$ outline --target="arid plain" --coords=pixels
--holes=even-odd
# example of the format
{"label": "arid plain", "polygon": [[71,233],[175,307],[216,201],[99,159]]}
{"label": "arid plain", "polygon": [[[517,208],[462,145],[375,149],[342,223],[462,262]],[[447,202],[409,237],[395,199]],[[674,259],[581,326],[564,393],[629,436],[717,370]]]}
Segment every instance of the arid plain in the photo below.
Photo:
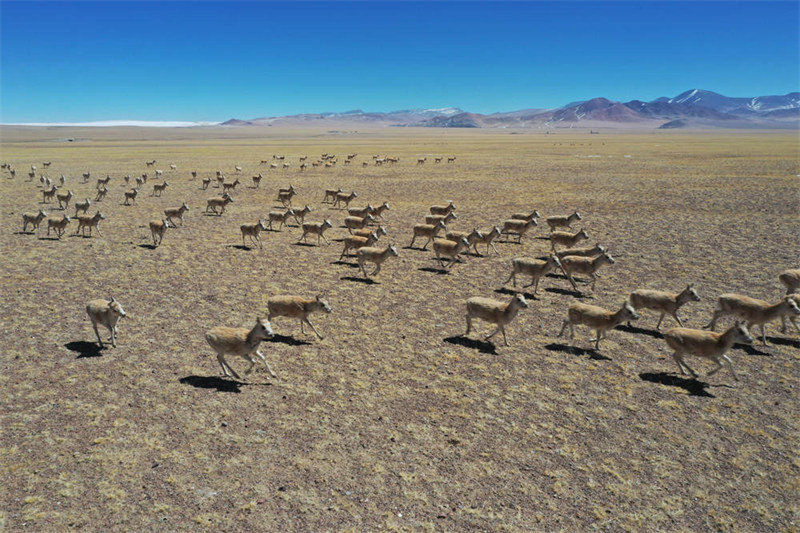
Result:
{"label": "arid plain", "polygon": [[[737,346],[731,353],[740,381],[724,370],[707,379],[708,362],[689,360],[701,378],[680,376],[655,325],[658,316],[646,310],[632,328],[617,328],[594,352],[588,330],[580,327],[574,343],[556,336],[575,295],[563,277],[545,277],[537,299],[507,327],[511,347],[479,341],[492,328],[484,322],[465,339],[464,300],[471,295],[508,299],[511,258],[544,255],[550,247],[541,225],[517,244],[497,243],[500,255],[469,256],[446,273],[437,272],[432,252],[405,248],[430,205],[454,200],[458,216],[451,229],[491,228],[513,213],[537,209],[543,217],[580,210],[590,243],[602,242],[617,261],[580,300],[616,309],[635,288],[678,290],[693,281],[702,299],[681,309],[689,328],[708,323],[718,295],[732,291],[776,302],[785,291],[776,278],[781,269],[800,267],[799,139],[790,133],[719,132],[610,134],[388,129],[357,133],[206,128],[193,130],[5,128],[0,159],[17,167],[16,177],[0,174],[0,271],[2,318],[0,469],[0,530],[177,530],[195,523],[213,530],[531,530],[744,530],[797,531],[800,526],[800,335],[769,325],[769,345]],[[274,206],[277,189],[291,184],[299,191],[293,205],[313,208],[306,220],[332,219],[328,238],[342,239],[344,213],[320,204],[326,187],[357,191],[355,206],[388,202],[385,238],[399,249],[371,284],[363,282],[352,260],[337,263],[342,244],[297,246],[298,227],[262,234],[263,249],[242,247],[239,226],[265,217]],[[274,319],[275,338],[262,349],[279,379],[272,379],[262,367],[241,383],[220,378],[220,367],[202,334],[213,325],[250,326],[273,294],[325,294],[334,312],[310,317],[325,338],[301,334],[296,320]],[[38,181],[26,181],[31,163],[55,180],[63,172],[77,199],[95,196],[95,178],[111,175],[108,196],[94,206],[105,214],[100,236],[76,238],[74,221],[60,241],[20,233],[23,213],[42,208]],[[87,300],[114,295],[130,316],[121,320],[118,347],[98,350],[84,307]],[[204,216],[205,203],[218,189],[200,190],[200,179],[219,170],[241,181],[224,216]],[[144,162],[155,158],[169,185],[161,197],[151,197],[153,178],[143,188],[135,206],[123,206],[124,174],[154,173]],[[148,222],[186,201],[185,226],[168,230],[160,247],[152,248]],[[299,171],[298,156],[314,160],[323,152],[339,154],[339,165]],[[291,168],[271,170],[258,162],[283,153]],[[372,154],[400,156],[395,165],[372,165]],[[265,175],[259,189],[248,188],[258,171]],[[455,163],[433,163],[434,156],[457,156]],[[341,164],[346,153],[358,153],[352,166]],[[242,359],[228,357],[234,368],[243,369]]]}

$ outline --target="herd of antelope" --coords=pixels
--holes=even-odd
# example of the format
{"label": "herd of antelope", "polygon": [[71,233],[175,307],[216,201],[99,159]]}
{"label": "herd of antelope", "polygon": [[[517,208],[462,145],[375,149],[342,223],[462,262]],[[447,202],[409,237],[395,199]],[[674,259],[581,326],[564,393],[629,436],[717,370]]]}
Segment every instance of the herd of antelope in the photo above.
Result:
{"label": "herd of antelope", "polygon": [[[659,330],[667,314],[678,324],[662,335],[681,374],[699,375],[684,360],[689,355],[706,359],[716,364],[707,375],[711,376],[726,364],[734,379],[738,379],[727,353],[736,343],[753,342],[749,329],[759,325],[763,344],[767,344],[765,325],[780,319],[782,333],[787,332],[787,319],[800,334],[800,268],[782,271],[777,278],[785,288],[785,295],[773,303],[734,293],[721,294],[710,322],[702,329],[686,328],[677,313],[684,304],[701,300],[692,283],[680,292],[635,289],[616,311],[576,301],[569,306],[557,337],[568,332],[571,339],[576,325],[584,325],[595,332],[594,349],[598,350],[608,331],[639,318],[639,311],[650,310],[660,314],[655,330]],[[505,327],[530,303],[524,294],[516,291],[518,279],[524,276],[531,280],[521,288],[534,287],[530,298],[536,299],[541,280],[558,271],[580,297],[576,276],[582,276],[594,292],[601,268],[616,263],[604,245],[576,246],[590,237],[585,229],[573,230],[573,225],[584,218],[577,210],[569,214],[549,216],[543,219],[549,229],[550,254],[540,257],[516,257],[511,260],[511,271],[504,284],[511,282],[515,290],[508,302],[477,296],[466,300],[466,336],[472,332],[474,318],[493,324],[496,329],[484,338],[486,343],[499,332],[508,347]],[[416,250],[426,250],[430,244],[443,273],[448,272],[466,256],[483,257],[479,244],[487,254],[500,253],[494,244],[505,241],[521,243],[524,236],[538,226],[542,215],[536,210],[514,213],[487,230],[458,231],[447,228],[458,216],[454,201],[442,204],[431,206],[423,221],[411,227],[411,240],[407,248],[413,250],[418,240],[425,242]],[[244,374],[248,375],[260,360],[272,376],[276,376],[258,346],[274,335],[271,322],[279,316],[299,319],[302,334],[307,324],[321,340],[322,336],[309,319],[311,312],[331,313],[331,306],[321,294],[310,298],[288,294],[268,299],[268,317],[259,316],[252,328],[213,327],[205,335],[226,377],[240,378],[224,357],[237,354],[251,364]],[[381,223],[390,207],[388,201],[351,208],[359,193],[338,188],[325,189],[319,204],[345,214],[342,227],[347,229],[339,261],[355,254],[357,265],[366,280],[372,282],[386,260],[399,254],[393,242],[379,247],[378,241],[389,233]],[[335,226],[330,219],[305,220],[315,209],[305,204],[301,209],[292,205],[298,190],[292,185],[278,190],[275,199],[282,209],[270,211],[265,219],[240,225],[242,247],[262,247],[261,232],[282,232],[293,221],[300,232],[297,243],[308,243],[308,238],[316,236],[316,246],[332,244],[324,233]],[[58,204],[61,216],[49,216],[43,208],[22,214],[22,233],[35,233],[46,219],[46,236],[52,232],[60,240],[73,218],[66,212],[75,196],[72,190],[61,192],[69,179],[62,173],[56,185],[42,173],[37,186],[41,188],[42,204]],[[86,308],[100,346],[104,346],[97,326],[108,328],[112,345],[116,347],[118,319],[127,316],[120,303],[112,298],[91,300]],[[180,206],[163,210],[164,216],[148,222],[154,248],[160,246],[168,229],[181,227],[189,206],[183,201]],[[222,217],[233,200],[240,179],[226,180],[223,170],[216,170],[216,182],[221,194],[206,200],[205,213]],[[101,236],[99,222],[106,219],[102,212],[88,213],[94,201],[89,197],[73,203],[78,233],[91,238],[93,229]],[[122,206],[135,205],[141,187],[148,183],[147,171],[134,178],[125,174]],[[161,170],[155,170],[152,197],[160,197],[169,185]],[[96,178],[95,204],[104,201],[112,177]],[[274,155],[259,162],[263,166],[290,168],[285,155]],[[733,316],[737,320],[721,334],[713,331],[719,318]],[[334,166],[338,160],[336,155],[324,153],[312,166]],[[374,165],[398,163],[398,157],[374,155]],[[14,167],[5,163],[0,166],[12,179],[16,174]],[[252,176],[253,188],[259,189],[263,175]],[[212,178],[202,178],[200,188],[207,191]],[[37,166],[31,165],[28,181],[36,179]],[[307,155],[299,158],[300,170],[306,169]],[[346,154],[345,165],[353,162],[358,154]],[[92,173],[82,173],[82,183],[88,183]],[[157,160],[148,160],[145,167],[155,167]],[[243,171],[238,164],[232,168],[237,175]],[[420,157],[416,164],[425,164],[427,157]],[[367,264],[375,265],[372,272],[367,272]],[[177,171],[177,165],[169,164],[170,171]],[[191,171],[192,180],[198,177],[197,171]],[[437,164],[445,158],[435,157]]]}

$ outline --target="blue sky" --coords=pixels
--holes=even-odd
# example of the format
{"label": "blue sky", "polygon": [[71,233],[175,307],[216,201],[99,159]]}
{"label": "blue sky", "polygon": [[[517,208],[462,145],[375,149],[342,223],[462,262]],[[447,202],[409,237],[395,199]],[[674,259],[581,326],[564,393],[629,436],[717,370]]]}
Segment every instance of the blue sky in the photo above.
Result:
{"label": "blue sky", "polygon": [[537,107],[553,107],[598,95],[623,101],[675,95],[690,88],[707,88],[733,97],[795,92],[800,84],[799,2],[631,2],[398,3],[134,2],[15,2],[3,0],[0,4],[0,122],[42,122],[117,119],[162,120],[221,120],[298,113],[360,109],[378,111],[409,108],[455,106],[481,113]]}

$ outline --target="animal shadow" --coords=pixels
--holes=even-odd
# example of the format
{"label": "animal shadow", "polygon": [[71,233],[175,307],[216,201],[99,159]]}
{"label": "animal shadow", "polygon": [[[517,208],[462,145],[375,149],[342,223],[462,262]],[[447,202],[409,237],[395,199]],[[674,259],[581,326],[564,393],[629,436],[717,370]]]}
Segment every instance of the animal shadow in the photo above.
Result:
{"label": "animal shadow", "polygon": [[356,263],[350,262],[343,260],[338,260],[330,262],[330,264],[335,265],[342,265],[347,266],[353,268],[359,268],[359,265]]}
{"label": "animal shadow", "polygon": [[56,237],[52,237],[42,236],[38,238],[39,240],[56,241],[60,240],[60,239]]}
{"label": "animal shadow", "polygon": [[33,231],[17,231],[13,233],[16,235],[32,235],[36,233]]}
{"label": "animal shadow", "polygon": [[252,251],[253,247],[245,245],[234,244],[230,244],[225,247],[232,248],[239,250],[248,251]]}
{"label": "animal shadow", "polygon": [[421,271],[433,273],[440,275],[445,275],[449,273],[448,269],[443,268],[431,267],[421,267],[417,270]]}
{"label": "animal shadow", "polygon": [[274,342],[286,344],[292,346],[296,346],[311,345],[311,343],[304,340],[296,339],[292,336],[290,336],[275,334],[268,342]]}
{"label": "animal shadow", "polygon": [[492,342],[480,340],[472,339],[462,335],[458,335],[445,338],[443,340],[448,343],[462,346],[468,348],[477,350],[481,353],[492,354],[497,355],[496,347]]}
{"label": "animal shadow", "polygon": [[544,289],[547,292],[569,296],[580,299],[587,298],[587,296],[581,292],[572,290],[555,287],[549,287]]}
{"label": "animal shadow", "polygon": [[690,379],[677,376],[664,372],[657,373],[640,373],[639,376],[642,380],[653,383],[681,388],[685,390],[692,396],[706,397],[713,398],[716,397],[706,390],[709,386],[709,384],[693,378]]}
{"label": "animal shadow", "polygon": [[663,334],[657,330],[653,330],[641,328],[634,326],[629,326],[624,324],[616,327],[615,329],[629,333],[646,335],[654,338],[663,339]]}
{"label": "animal shadow", "polygon": [[139,244],[138,247],[151,250],[155,250],[156,248],[156,246],[152,244]]}
{"label": "animal shadow", "polygon": [[553,343],[543,346],[549,350],[582,356],[583,355],[588,355],[590,359],[601,361],[610,361],[612,359],[601,354],[593,348],[587,349],[560,343]]}
{"label": "animal shadow", "polygon": [[791,346],[795,348],[800,348],[800,340],[786,338],[780,337],[767,337],[769,342],[776,345],[780,345]]}
{"label": "animal shadow", "polygon": [[294,246],[313,247],[317,247],[318,245],[310,243],[302,242],[296,242],[292,243]]}
{"label": "animal shadow", "polygon": [[339,279],[343,280],[357,282],[369,285],[378,284],[379,283],[369,278],[358,277],[352,276],[344,276]]}
{"label": "animal shadow", "polygon": [[762,356],[767,356],[771,358],[772,354],[762,351],[754,346],[756,345],[736,343],[733,347],[737,349],[740,349],[749,355]]}
{"label": "animal shadow", "polygon": [[527,299],[534,300],[538,300],[539,298],[528,292],[519,290],[511,289],[504,287],[502,287],[493,291],[500,294],[514,296],[520,294]]}
{"label": "animal shadow", "polygon": [[85,341],[73,341],[65,344],[64,347],[71,351],[76,352],[78,359],[83,358],[100,357],[104,354],[100,352],[105,349],[105,347],[101,348],[97,343]]}
{"label": "animal shadow", "polygon": [[226,379],[214,376],[203,376],[191,375],[179,379],[179,383],[191,385],[196,388],[207,389],[215,389],[219,392],[227,392],[240,393],[241,391],[240,387],[245,384],[231,379]]}

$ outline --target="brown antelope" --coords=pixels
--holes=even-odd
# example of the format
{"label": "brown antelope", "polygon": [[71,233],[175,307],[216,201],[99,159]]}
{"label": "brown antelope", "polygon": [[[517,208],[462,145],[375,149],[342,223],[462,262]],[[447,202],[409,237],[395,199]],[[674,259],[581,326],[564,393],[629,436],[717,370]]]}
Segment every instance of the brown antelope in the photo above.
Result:
{"label": "brown antelope", "polygon": [[167,181],[162,182],[164,183],[158,184],[154,184],[153,187],[153,191],[152,196],[158,197],[162,197],[161,196],[163,192],[168,186],[169,185]]}
{"label": "brown antelope", "polygon": [[717,364],[706,376],[710,376],[717,372],[722,366],[722,361],[726,362],[734,379],[738,380],[733,368],[731,359],[724,354],[736,343],[752,343],[753,339],[748,330],[743,324],[737,321],[734,325],[721,334],[700,330],[679,327],[667,330],[664,336],[665,341],[673,351],[672,356],[679,368],[680,372],[685,375],[687,370],[695,379],[699,375],[685,363],[685,355],[691,355],[707,359]]}
{"label": "brown antelope", "polygon": [[258,348],[261,342],[274,336],[269,320],[258,317],[255,325],[252,329],[224,327],[220,326],[212,328],[205,333],[205,337],[208,343],[217,354],[217,358],[225,376],[241,379],[239,375],[232,369],[225,359],[226,354],[237,355],[250,362],[250,367],[245,371],[245,375],[249,375],[256,363],[255,355],[262,361],[273,378],[278,378]]}
{"label": "brown antelope", "polygon": [[103,343],[98,330],[98,325],[102,325],[109,330],[112,346],[116,348],[116,342],[118,330],[117,325],[120,318],[128,316],[121,305],[113,297],[108,300],[98,299],[90,300],[86,306],[86,310],[89,317],[98,340],[99,347],[103,349]]}
{"label": "brown antelope", "polygon": [[571,224],[576,221],[582,220],[582,215],[576,211],[571,214],[563,216],[550,216],[545,219],[552,232],[553,231],[559,228],[564,228],[571,229]]}
{"label": "brown antelope", "polygon": [[307,242],[307,236],[310,235],[316,234],[318,238],[318,246],[320,243],[320,238],[324,240],[329,245],[330,243],[324,234],[326,230],[332,227],[332,223],[327,219],[322,222],[306,222],[301,225],[303,232],[300,238],[297,242]]}
{"label": "brown antelope", "polygon": [[262,220],[258,220],[256,224],[244,224],[240,226],[242,237],[243,246],[246,247],[245,237],[248,237],[253,245],[258,244],[259,248],[263,248],[260,238],[261,231],[266,231],[267,227]]}
{"label": "brown antelope", "polygon": [[42,221],[47,217],[47,213],[41,209],[36,213],[26,213],[28,212],[22,214],[23,223],[23,227],[22,231],[23,233],[27,232],[27,228],[29,224],[33,227],[31,233],[34,233],[38,228]]}
{"label": "brown antelope", "polygon": [[597,306],[576,302],[569,306],[567,319],[564,320],[561,330],[558,335],[560,338],[569,325],[570,330],[569,339],[574,338],[574,325],[584,325],[596,331],[595,346],[595,350],[599,349],[599,343],[601,339],[605,337],[607,331],[614,328],[623,322],[638,319],[638,314],[628,302],[624,302],[621,308],[615,312],[611,312]]}
{"label": "brown antelope", "polygon": [[71,200],[74,196],[72,190],[68,190],[66,194],[55,194],[58,201],[60,209],[65,210],[69,208],[69,204]]}
{"label": "brown antelope", "polygon": [[164,210],[165,218],[166,222],[173,225],[174,227],[178,227],[174,220],[180,220],[182,227],[183,223],[183,214],[190,209],[189,208],[184,201],[181,206],[177,208],[169,208]]}
{"label": "brown antelope", "polygon": [[71,220],[71,216],[65,214],[59,219],[48,218],[47,236],[49,236],[51,229],[54,230],[58,239],[61,239],[66,230],[67,226]]}
{"label": "brown antelope", "polygon": [[106,217],[102,213],[98,212],[93,216],[83,215],[77,216],[78,226],[74,235],[78,235],[82,231],[83,236],[86,237],[86,229],[89,228],[89,237],[91,237],[93,228],[96,228],[98,235],[102,235],[99,229],[99,224],[100,220],[104,220]]}
{"label": "brown antelope", "polygon": [[488,342],[492,337],[498,333],[502,333],[505,346],[509,346],[506,335],[505,328],[516,316],[521,309],[530,307],[522,294],[516,294],[507,302],[503,302],[488,298],[480,297],[473,297],[466,300],[466,305],[467,311],[465,315],[467,326],[464,336],[469,335],[472,329],[472,320],[477,318],[496,325],[496,330],[483,339]]}
{"label": "brown antelope", "polygon": [[[398,255],[396,248],[392,245],[388,245],[382,248],[374,247],[362,247],[357,250],[357,262],[365,278],[368,279],[376,275],[380,272],[382,264],[388,257]],[[371,274],[367,274],[365,266],[368,262],[376,265],[375,269]]]}
{"label": "brown antelope", "polygon": [[632,307],[638,311],[642,309],[650,309],[661,313],[655,330],[660,330],[660,326],[665,316],[669,314],[673,317],[680,327],[684,326],[677,314],[678,310],[687,303],[693,301],[700,301],[700,298],[693,286],[693,284],[689,284],[683,291],[676,293],[653,290],[637,290],[631,293],[629,300]]}
{"label": "brown antelope", "polygon": [[422,248],[422,250],[426,250],[428,245],[433,241],[441,230],[447,231],[446,225],[441,221],[435,225],[425,224],[416,224],[413,228],[413,235],[411,243],[409,244],[409,248],[413,247],[413,245],[417,237],[424,237],[428,239]]}
{"label": "brown antelope", "polygon": [[711,321],[705,328],[713,330],[718,319],[727,315],[732,315],[747,322],[748,330],[757,325],[760,326],[763,345],[768,345],[765,333],[765,324],[785,316],[796,317],[800,314],[800,309],[790,294],[786,296],[774,304],[761,300],[734,293],[728,293],[720,296]]}
{"label": "brown antelope", "polygon": [[311,313],[320,312],[331,313],[332,309],[326,299],[319,295],[314,298],[306,298],[294,295],[284,295],[269,298],[267,303],[268,311],[268,319],[271,321],[275,318],[284,316],[299,319],[301,327],[301,334],[304,334],[304,324],[308,324],[320,340],[324,338],[310,321],[308,317]]}
{"label": "brown antelope", "polygon": [[[289,208],[284,212],[278,211],[270,211],[268,215],[269,225],[268,227],[270,231],[276,231],[280,231],[284,225],[288,225],[288,219],[291,217],[295,217],[295,213],[293,209]],[[276,230],[272,227],[274,222],[279,222],[279,228]]]}
{"label": "brown antelope", "polygon": [[220,216],[225,212],[227,204],[233,202],[232,197],[227,193],[223,193],[222,197],[218,197],[207,199],[207,207],[205,212],[207,213],[210,211],[219,216]]}
{"label": "brown antelope", "polygon": [[154,246],[155,247],[159,246],[161,243],[166,230],[169,226],[166,220],[153,220],[149,222],[149,226],[153,240]]}

